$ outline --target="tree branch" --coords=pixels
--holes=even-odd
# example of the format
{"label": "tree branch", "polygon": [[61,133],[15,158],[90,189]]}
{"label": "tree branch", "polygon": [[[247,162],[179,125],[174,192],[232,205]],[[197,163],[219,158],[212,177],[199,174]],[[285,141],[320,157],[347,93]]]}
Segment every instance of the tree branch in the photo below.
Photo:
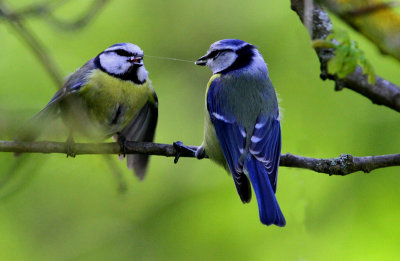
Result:
{"label": "tree branch", "polygon": [[[65,29],[80,29],[92,20],[95,16],[109,0],[93,0],[92,4],[86,12],[79,18],[73,21],[67,22],[61,21],[53,15],[54,10],[70,0],[62,0],[48,1],[40,3],[36,3],[19,10],[12,10],[1,0],[0,1],[0,18],[5,19],[21,37],[24,40],[36,57],[41,63],[55,83],[56,90],[61,87],[64,81],[59,68],[55,61],[45,47],[39,40],[32,31],[25,27],[24,20],[29,16],[49,17],[54,24]],[[104,158],[109,168],[114,174],[117,179],[119,186],[119,191],[123,192],[126,186],[122,177],[120,170],[110,157],[110,155],[104,155]],[[8,177],[15,173],[15,167],[12,167],[9,172]],[[0,183],[0,188],[3,186]]]}
{"label": "tree branch", "polygon": [[[66,29],[77,29],[87,24],[108,0],[97,0],[84,16],[72,22],[62,22],[52,16],[52,10],[68,0],[60,0],[52,6],[47,6],[43,4],[31,7],[19,12],[12,12],[0,1],[0,16],[8,21],[27,43],[55,81],[59,87],[61,80],[59,71],[41,43],[36,38],[24,25],[22,21],[25,16],[34,15],[48,15],[53,22]],[[332,175],[345,175],[359,171],[367,173],[375,169],[393,166],[400,166],[400,154],[362,157],[356,157],[344,154],[337,158],[325,159],[318,159],[287,154],[282,154],[280,166],[302,168]],[[327,61],[334,56],[332,49],[318,48],[316,51],[321,63],[321,78],[334,80],[336,84],[336,89],[339,90],[345,87],[353,90],[367,97],[375,103],[384,105],[400,112],[400,89],[395,85],[379,77],[375,86],[370,85],[360,69],[343,79],[339,79],[335,76],[327,74]],[[0,152],[33,153],[67,153],[68,149],[65,143],[57,142],[32,142],[0,141]],[[326,12],[316,4],[310,12],[305,12],[312,14],[312,20],[304,23],[308,25],[310,34],[312,39],[325,39],[330,32],[332,25]],[[125,152],[130,153],[176,157],[177,151],[173,145],[141,142],[127,142]],[[100,143],[96,144],[82,143],[75,143],[73,149],[76,154],[121,154],[121,149],[118,143]],[[304,0],[292,0],[292,9],[296,11],[302,21],[304,21]],[[180,152],[180,157],[195,157],[194,153],[188,150]],[[198,147],[191,147],[194,151]]]}
{"label": "tree branch", "polygon": [[[280,166],[300,168],[312,170],[316,172],[325,173],[331,175],[347,175],[359,171],[367,173],[375,169],[393,166],[400,166],[400,154],[385,155],[377,156],[356,157],[346,154],[342,154],[339,158],[319,159],[294,155],[288,153],[281,155]],[[67,154],[68,150],[66,143],[60,142],[49,142],[45,141],[41,142],[2,141],[0,142],[0,152],[29,153],[60,153]],[[154,155],[170,157],[176,157],[177,151],[173,145],[156,143],[142,142],[126,142],[126,154],[139,154]],[[78,155],[89,154],[122,154],[121,148],[118,143],[75,143],[73,146],[74,154]],[[187,150],[182,150],[179,157],[188,157],[195,158],[194,152]],[[187,146],[195,151],[198,148],[194,146]]]}
{"label": "tree branch", "polygon": [[363,171],[364,173],[368,173],[373,170],[380,168],[395,166],[400,166],[400,154],[394,154],[374,156],[357,157],[347,154],[342,154],[339,158],[319,159],[288,154],[281,155],[281,159],[280,166],[302,168],[312,170],[316,172],[329,174],[330,175],[339,175],[344,176],[359,171]]}
{"label": "tree branch", "polygon": [[88,24],[99,12],[109,0],[93,0],[91,4],[83,14],[78,18],[74,20],[68,21],[62,20],[54,15],[54,11],[58,8],[70,1],[68,0],[58,0],[54,1],[49,1],[37,3],[31,5],[18,10],[15,10],[10,13],[10,17],[16,19],[31,17],[38,17],[46,19],[53,25],[61,29],[66,30],[76,30],[81,28]]}
{"label": "tree branch", "polygon": [[59,0],[54,2],[47,2],[35,4],[18,11],[12,10],[4,3],[0,1],[0,17],[4,18],[21,37],[29,47],[47,71],[55,83],[58,88],[62,86],[64,80],[60,73],[59,67],[48,53],[49,53],[33,32],[26,27],[23,21],[28,16],[35,15],[41,17],[48,17],[53,24],[66,30],[75,30],[81,28],[91,21],[109,0],[94,0],[92,4],[84,14],[79,18],[71,22],[62,21],[53,15],[54,10],[69,0]]}
{"label": "tree branch", "polygon": [[3,17],[21,37],[29,47],[34,54],[41,63],[42,65],[47,71],[56,85],[57,86],[62,86],[63,82],[63,78],[57,65],[51,57],[46,53],[48,53],[44,46],[29,29],[26,28],[20,17],[14,14],[4,3],[0,2],[0,17]]}
{"label": "tree branch", "polygon": [[[323,80],[328,79],[335,81],[335,89],[340,90],[344,88],[350,89],[370,99],[373,103],[386,106],[396,111],[400,112],[400,88],[396,85],[376,75],[376,81],[375,85],[369,84],[365,75],[364,76],[362,70],[359,66],[355,72],[340,80],[336,75],[330,75],[327,71],[327,63],[334,55],[333,49],[325,48],[316,48],[316,52],[320,61],[321,67],[321,72],[320,76]],[[312,11],[312,17],[305,17],[304,0],[291,0],[291,7],[297,14],[303,23],[304,24],[308,23],[304,21],[312,18],[311,25],[309,32],[312,40],[317,39],[325,39],[331,32],[332,28],[332,24],[328,15],[318,4],[311,5]]]}
{"label": "tree branch", "polygon": [[95,0],[83,15],[77,19],[72,21],[65,21],[60,19],[56,17],[50,12],[48,17],[50,22],[51,22],[56,26],[64,30],[76,30],[81,28],[87,25],[99,12],[109,0]]}

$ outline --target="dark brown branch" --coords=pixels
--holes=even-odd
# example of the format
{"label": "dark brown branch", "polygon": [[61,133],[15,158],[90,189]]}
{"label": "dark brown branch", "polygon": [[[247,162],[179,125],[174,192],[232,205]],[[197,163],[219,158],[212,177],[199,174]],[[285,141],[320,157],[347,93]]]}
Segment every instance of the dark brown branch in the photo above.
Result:
{"label": "dark brown branch", "polygon": [[[366,76],[362,74],[362,70],[359,66],[356,71],[343,79],[339,79],[336,75],[330,75],[327,71],[327,63],[334,55],[333,49],[325,48],[316,48],[316,52],[320,61],[321,67],[321,79],[329,79],[335,81],[335,90],[340,90],[344,88],[350,89],[370,99],[373,103],[386,106],[396,111],[400,112],[400,88],[396,85],[376,75],[376,81],[375,85],[369,84]],[[311,30],[310,34],[313,40],[316,39],[325,39],[331,32],[332,28],[332,24],[327,13],[318,5],[314,4],[312,12]],[[303,23],[304,23],[304,0],[291,0],[291,7],[296,12]]]}
{"label": "dark brown branch", "polygon": [[[38,142],[8,141],[0,141],[0,152],[29,153],[60,153],[67,154],[67,150],[66,143],[62,142],[50,142],[46,141]],[[145,142],[132,142],[126,142],[126,153],[138,154],[155,155],[170,157],[175,156],[177,152],[173,145]],[[122,152],[119,143],[114,142],[110,143],[74,143],[73,148],[75,155],[94,154],[121,154]],[[194,152],[187,150],[182,150],[180,157],[195,157]],[[186,146],[196,151],[197,147],[191,146]]]}
{"label": "dark brown branch", "polygon": [[[320,159],[298,156],[287,153],[281,156],[280,166],[309,169],[314,171],[331,175],[345,175],[359,171],[367,173],[375,169],[393,166],[400,166],[400,154],[360,157],[355,157],[350,155],[344,154],[337,158],[324,159]],[[60,153],[67,154],[67,148],[65,143],[59,142],[28,142],[6,141],[0,141],[0,152],[33,153]],[[142,142],[127,142],[126,147],[126,153],[164,156],[169,157],[175,157],[177,152],[173,145],[165,144]],[[121,154],[121,149],[119,143],[75,143],[73,147],[75,155],[90,154]],[[194,152],[186,150],[179,155],[182,157],[195,157]],[[190,146],[195,152],[198,147]]]}
{"label": "dark brown branch", "polygon": [[309,169],[317,172],[324,173],[331,175],[340,175],[344,176],[358,171],[363,171],[364,173],[368,173],[373,170],[380,168],[395,166],[400,166],[400,154],[381,155],[377,156],[356,157],[348,154],[342,154],[339,158],[319,159],[294,155],[288,153],[281,156],[281,166],[293,167]]}

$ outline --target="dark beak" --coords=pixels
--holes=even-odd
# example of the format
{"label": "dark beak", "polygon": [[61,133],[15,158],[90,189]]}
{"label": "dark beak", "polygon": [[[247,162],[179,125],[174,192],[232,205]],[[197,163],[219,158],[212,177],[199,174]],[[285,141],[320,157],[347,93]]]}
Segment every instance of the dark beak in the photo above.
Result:
{"label": "dark beak", "polygon": [[141,55],[136,55],[138,56],[131,57],[128,59],[128,63],[129,62],[134,65],[141,66],[145,65],[143,63],[143,56]]}
{"label": "dark beak", "polygon": [[204,66],[206,65],[208,59],[208,55],[206,55],[201,57],[195,61],[195,65]]}

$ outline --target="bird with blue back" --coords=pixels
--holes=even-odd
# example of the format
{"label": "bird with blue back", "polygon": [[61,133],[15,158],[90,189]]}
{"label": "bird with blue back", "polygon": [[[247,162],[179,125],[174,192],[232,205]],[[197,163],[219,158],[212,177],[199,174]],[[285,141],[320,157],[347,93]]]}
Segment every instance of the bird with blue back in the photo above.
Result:
{"label": "bird with blue back", "polygon": [[[275,196],[277,184],[277,178],[281,147],[281,132],[278,103],[276,93],[269,77],[267,66],[262,56],[255,46],[241,40],[231,39],[225,39],[213,43],[207,53],[198,59],[194,64],[210,68],[213,74],[207,85],[206,93],[204,139],[202,144],[195,153],[196,157],[200,159],[207,155],[210,159],[222,166],[231,173],[238,193],[243,203],[250,202],[252,193],[251,184],[257,197],[260,219],[263,224],[270,225],[285,226],[286,222]],[[178,142],[174,144],[180,148],[191,149]]]}
{"label": "bird with blue back", "polygon": [[[16,140],[33,141],[38,137],[43,125],[49,124],[49,121],[60,116],[70,132],[69,143],[73,149],[73,137],[75,133],[94,139],[104,139],[112,136],[116,137],[124,151],[124,144],[128,141],[140,141],[153,142],[158,116],[158,101],[157,96],[149,78],[143,62],[143,52],[138,46],[131,43],[119,43],[111,46],[103,51],[94,58],[86,62],[83,66],[67,77],[63,86],[43,109],[33,117],[29,123],[17,135]],[[127,164],[130,169],[134,169],[135,174],[140,178],[144,177],[149,159],[147,155],[127,155]]]}

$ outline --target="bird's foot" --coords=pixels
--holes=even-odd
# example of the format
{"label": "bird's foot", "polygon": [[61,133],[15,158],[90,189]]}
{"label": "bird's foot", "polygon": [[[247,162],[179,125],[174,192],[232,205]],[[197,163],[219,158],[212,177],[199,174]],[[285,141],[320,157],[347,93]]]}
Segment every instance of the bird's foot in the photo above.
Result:
{"label": "bird's foot", "polygon": [[[117,133],[117,138],[118,136],[117,140],[120,146],[123,157],[127,156],[126,155],[126,149],[127,151],[126,146],[127,148],[126,143],[127,141],[125,137],[119,133]],[[122,155],[120,154],[119,154],[120,156]]]}
{"label": "bird's foot", "polygon": [[195,153],[195,157],[198,159],[202,159],[206,157],[207,156],[205,152],[205,150],[203,146],[202,146],[198,147],[198,148]]}
{"label": "bird's foot", "polygon": [[207,156],[203,147],[201,146],[196,149],[196,147],[190,146],[186,146],[180,141],[176,141],[178,142],[174,142],[173,145],[176,151],[174,162],[176,164],[181,156],[184,155],[189,155],[194,156],[198,159],[202,159],[207,157]]}
{"label": "bird's foot", "polygon": [[73,159],[76,155],[76,152],[74,147],[75,143],[72,135],[69,135],[66,141],[66,151],[67,157],[72,157]]}
{"label": "bird's foot", "polygon": [[173,142],[173,145],[176,151],[175,157],[174,159],[174,163],[176,164],[181,156],[181,155],[188,154],[196,154],[196,150],[188,146],[182,145],[184,144],[180,141],[175,141],[177,142]]}

